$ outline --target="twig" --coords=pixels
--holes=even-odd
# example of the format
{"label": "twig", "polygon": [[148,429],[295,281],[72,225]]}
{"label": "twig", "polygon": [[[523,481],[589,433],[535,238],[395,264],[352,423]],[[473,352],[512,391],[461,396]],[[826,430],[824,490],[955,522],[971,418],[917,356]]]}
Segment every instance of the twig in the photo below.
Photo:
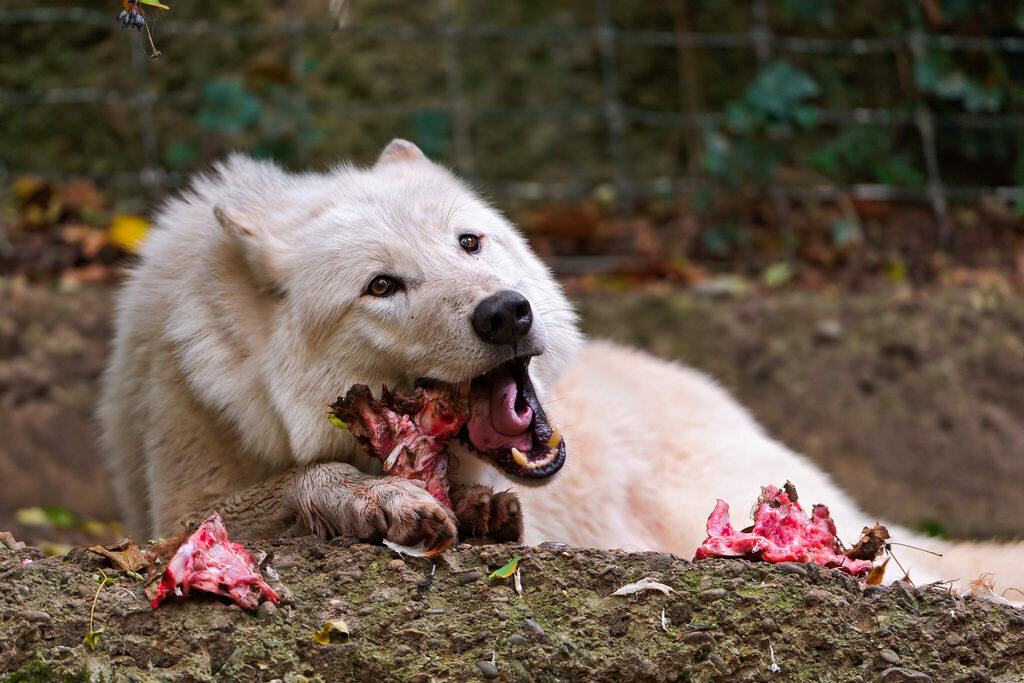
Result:
{"label": "twig", "polygon": [[144,26],[149,44],[150,50],[149,58],[152,60],[158,59],[162,54],[162,52],[156,49],[154,42],[152,38],[148,21]]}

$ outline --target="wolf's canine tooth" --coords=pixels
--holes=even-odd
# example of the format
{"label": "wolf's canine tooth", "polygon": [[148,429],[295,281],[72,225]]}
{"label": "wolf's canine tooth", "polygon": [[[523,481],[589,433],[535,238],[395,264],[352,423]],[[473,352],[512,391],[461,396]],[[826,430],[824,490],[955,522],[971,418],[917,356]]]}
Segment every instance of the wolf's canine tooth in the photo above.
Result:
{"label": "wolf's canine tooth", "polygon": [[557,448],[561,442],[562,436],[560,427],[557,423],[551,436],[545,443],[545,445],[551,448]]}
{"label": "wolf's canine tooth", "polygon": [[511,447],[511,452],[514,460],[521,466],[531,468],[531,464],[528,460],[526,456],[516,447]]}

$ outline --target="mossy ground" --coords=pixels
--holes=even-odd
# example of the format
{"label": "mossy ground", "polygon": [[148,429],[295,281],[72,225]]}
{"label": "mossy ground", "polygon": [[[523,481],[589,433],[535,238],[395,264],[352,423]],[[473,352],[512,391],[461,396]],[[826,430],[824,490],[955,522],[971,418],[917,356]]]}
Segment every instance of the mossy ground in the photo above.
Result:
{"label": "mossy ground", "polygon": [[[757,564],[735,559],[693,563],[667,554],[610,552],[567,547],[461,546],[435,559],[403,559],[383,547],[303,538],[250,544],[273,553],[283,586],[281,606],[271,614],[253,614],[216,598],[197,597],[151,610],[139,582],[123,576],[100,592],[92,628],[104,630],[95,652],[83,642],[97,584],[92,578],[100,559],[82,551],[44,560],[30,550],[0,553],[0,668],[11,680],[90,679],[97,680],[324,680],[470,680],[482,678],[489,662],[501,680],[750,680],[871,681],[894,667],[929,675],[935,681],[1019,680],[1024,673],[1024,611],[971,598],[958,599],[939,587],[916,589],[905,584],[864,588],[848,575],[814,566]],[[617,587],[650,576],[676,589],[671,595],[648,591],[631,597],[611,597]],[[344,619],[352,634],[349,640],[320,646],[311,637],[327,620]],[[510,580],[488,579],[488,574],[519,554],[523,594],[518,596]],[[771,671],[773,651],[779,674]]]}

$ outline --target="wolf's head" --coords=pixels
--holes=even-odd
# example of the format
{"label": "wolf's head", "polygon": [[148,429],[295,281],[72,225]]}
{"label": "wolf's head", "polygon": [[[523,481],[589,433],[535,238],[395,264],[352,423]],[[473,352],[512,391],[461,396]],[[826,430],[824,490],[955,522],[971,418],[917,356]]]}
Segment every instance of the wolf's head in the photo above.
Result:
{"label": "wolf's head", "polygon": [[349,438],[326,422],[326,405],[356,382],[407,390],[420,381],[460,385],[468,397],[471,416],[465,436],[474,449],[514,476],[539,479],[558,470],[564,457],[564,445],[547,420],[543,406],[555,379],[581,343],[573,311],[556,282],[512,225],[450,172],[428,160],[414,144],[397,139],[385,148],[375,165],[365,170],[344,166],[325,174],[290,175],[270,164],[235,156],[217,168],[218,178],[195,191],[204,196],[224,233],[222,247],[236,252],[252,286],[247,295],[264,299],[257,307],[266,322],[248,329],[267,390],[296,460],[327,457]]}

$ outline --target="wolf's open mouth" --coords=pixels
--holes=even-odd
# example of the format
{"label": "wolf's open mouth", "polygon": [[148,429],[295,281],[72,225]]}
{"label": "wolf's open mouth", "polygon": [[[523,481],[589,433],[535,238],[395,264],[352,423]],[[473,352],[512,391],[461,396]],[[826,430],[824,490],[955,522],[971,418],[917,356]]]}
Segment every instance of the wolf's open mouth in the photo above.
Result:
{"label": "wolf's open mouth", "polygon": [[482,455],[489,458],[503,470],[515,476],[534,479],[547,477],[557,472],[565,462],[565,444],[559,429],[552,429],[540,404],[528,372],[530,356],[521,356],[505,363],[472,380],[469,389],[469,420],[460,435],[465,443]]}
{"label": "wolf's open mouth", "polygon": [[330,406],[336,426],[350,430],[370,455],[380,459],[387,473],[424,481],[428,490],[449,507],[447,476],[448,442],[454,436],[509,474],[522,479],[526,483],[553,475],[563,466],[566,457],[565,444],[558,428],[551,429],[528,373],[530,357],[521,355],[471,380],[453,384],[425,378],[417,379],[415,394],[406,395],[383,388],[380,400],[376,400],[366,384],[356,384]]}

